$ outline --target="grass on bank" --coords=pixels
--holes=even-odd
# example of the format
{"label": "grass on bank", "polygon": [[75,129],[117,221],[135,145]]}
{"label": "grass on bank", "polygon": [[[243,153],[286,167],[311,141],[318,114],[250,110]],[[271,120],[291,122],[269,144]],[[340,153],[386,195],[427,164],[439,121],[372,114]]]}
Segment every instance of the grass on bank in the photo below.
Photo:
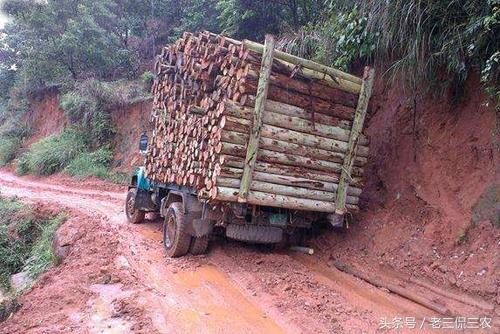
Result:
{"label": "grass on bank", "polygon": [[117,172],[110,169],[109,166],[112,160],[112,151],[107,148],[102,148],[93,152],[84,152],[80,154],[65,167],[63,171],[64,173],[76,178],[83,178],[93,176],[103,180],[108,180],[120,184],[125,184],[127,177],[126,173]]}
{"label": "grass on bank", "polygon": [[48,269],[55,262],[55,258],[52,247],[52,239],[57,229],[66,219],[64,214],[52,216],[45,216],[38,213],[30,206],[22,203],[15,199],[11,199],[0,197],[0,286],[5,289],[9,288],[9,280],[11,275],[25,270],[31,278],[35,278]]}
{"label": "grass on bank", "polygon": [[0,167],[4,166],[11,162],[15,157],[21,147],[24,138],[30,132],[25,125],[23,125],[14,117],[10,118],[6,116],[4,111],[0,111],[0,123],[2,123],[0,126]]}
{"label": "grass on bank", "polygon": [[44,138],[33,144],[30,149],[18,158],[16,165],[16,172],[22,175],[26,174],[45,175],[50,175],[62,169],[70,163],[78,154],[86,149],[86,145],[82,139],[81,135],[77,130],[70,128],[63,131],[58,135],[52,135]]}
{"label": "grass on bank", "polygon": [[22,142],[21,139],[14,137],[15,138],[3,137],[4,136],[0,137],[0,166],[5,166],[15,158],[16,154],[20,147]]}
{"label": "grass on bank", "polygon": [[91,147],[86,139],[86,134],[75,127],[69,127],[57,135],[53,135],[43,138],[31,146],[29,150],[20,156],[16,161],[16,173],[20,175],[31,174],[43,176],[47,176],[61,171],[68,175],[77,178],[83,178],[92,176],[117,183],[123,183],[126,178],[123,174],[113,171],[110,167],[113,155],[111,150],[108,145],[92,151]]}

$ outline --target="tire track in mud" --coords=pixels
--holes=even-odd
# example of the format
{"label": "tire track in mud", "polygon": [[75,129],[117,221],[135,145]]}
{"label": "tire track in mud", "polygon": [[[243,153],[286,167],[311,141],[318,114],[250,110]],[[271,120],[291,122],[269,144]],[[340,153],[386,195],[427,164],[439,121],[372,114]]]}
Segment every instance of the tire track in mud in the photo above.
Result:
{"label": "tire track in mud", "polygon": [[[129,332],[131,327],[125,323],[113,323],[112,305],[113,297],[134,296],[136,306],[141,308],[140,317],[146,317],[156,331],[162,333],[192,332],[215,333],[376,333],[381,317],[408,316],[419,317],[434,315],[431,311],[334,270],[301,255],[291,255],[286,252],[264,252],[255,247],[222,240],[213,243],[209,255],[176,259],[165,258],[161,242],[161,222],[153,221],[138,225],[127,224],[123,209],[125,193],[78,189],[77,181],[73,186],[63,186],[27,180],[0,170],[0,193],[5,196],[17,196],[28,202],[47,202],[66,207],[92,217],[96,217],[112,228],[119,241],[116,265],[130,274],[136,281],[107,289],[102,286],[93,287],[98,293],[99,298],[89,301],[90,309],[80,311],[80,318],[87,319],[89,332],[95,332],[114,324],[114,333]],[[90,313],[99,311],[97,304],[103,312],[97,318]]]}

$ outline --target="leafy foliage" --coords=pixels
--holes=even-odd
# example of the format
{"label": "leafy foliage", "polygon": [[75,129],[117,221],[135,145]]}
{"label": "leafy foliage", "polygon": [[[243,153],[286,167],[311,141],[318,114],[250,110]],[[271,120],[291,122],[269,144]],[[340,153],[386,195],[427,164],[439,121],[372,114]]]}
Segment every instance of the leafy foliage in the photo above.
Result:
{"label": "leafy foliage", "polygon": [[94,80],[88,80],[77,85],[76,89],[62,96],[60,103],[61,108],[64,109],[66,115],[72,124],[78,127],[85,136],[84,140],[86,144],[96,147],[108,141],[114,132],[108,111],[114,107],[122,105],[123,101],[110,84]]}
{"label": "leafy foliage", "polygon": [[4,166],[14,159],[16,155],[17,150],[20,148],[21,144],[21,139],[17,138],[0,137],[0,166]]}
{"label": "leafy foliage", "polygon": [[14,199],[8,199],[0,197],[0,234],[0,286],[8,289],[10,275],[18,272],[26,268],[33,278],[34,278],[44,271],[53,263],[52,244],[52,238],[57,228],[65,218],[62,214],[55,217],[46,217],[35,214],[31,207],[25,205]]}
{"label": "leafy foliage", "polygon": [[286,32],[294,32],[299,30],[304,26],[316,24],[321,17],[325,2],[324,0],[297,0],[269,1],[259,0],[255,1],[237,0],[218,0],[217,7],[220,12],[219,20],[223,33],[239,38],[244,38],[261,41],[266,33],[279,34]]}
{"label": "leafy foliage", "polygon": [[368,19],[360,11],[358,6],[354,6],[350,11],[342,12],[337,15],[332,15],[325,21],[320,24],[318,28],[318,32],[326,43],[320,43],[315,57],[321,61],[327,63],[331,63],[334,67],[349,70],[351,65],[357,60],[361,59],[366,60],[371,58],[376,47],[375,42],[375,36],[366,30]]}
{"label": "leafy foliage", "polygon": [[[91,150],[107,144],[114,134],[115,131],[112,124],[110,116],[111,110],[148,98],[150,94],[145,92],[145,84],[138,82],[121,80],[114,82],[104,82],[93,79],[81,82],[76,85],[75,89],[63,95],[60,101],[60,105],[63,110],[70,121],[74,126],[81,130],[86,144]],[[152,76],[145,73],[145,80],[151,80]]]}
{"label": "leafy foliage", "polygon": [[5,31],[7,35],[6,41],[10,48],[18,55],[16,64],[20,66],[20,71],[19,75],[27,89],[34,90],[47,86],[68,84],[68,79],[76,80],[91,76],[100,77],[110,77],[115,74],[126,75],[136,67],[132,53],[122,42],[120,32],[110,22],[118,21],[116,11],[117,2],[81,0],[51,0],[44,2],[9,0],[4,3],[3,10],[16,19],[6,27]]}
{"label": "leafy foliage", "polygon": [[[500,107],[500,93],[498,86],[500,71],[500,0],[388,0],[384,1],[310,0],[253,1],[241,0],[52,0],[44,1],[6,0],[2,6],[3,11],[12,16],[13,20],[0,33],[0,99],[9,103],[10,117],[25,110],[19,107],[26,94],[55,85],[65,94],[60,102],[74,126],[84,130],[86,144],[94,149],[109,141],[113,133],[109,117],[109,110],[124,103],[145,98],[143,84],[126,86],[116,79],[138,79],[141,68],[157,54],[162,46],[176,38],[185,30],[193,31],[206,29],[227,34],[235,38],[262,41],[266,33],[279,35],[279,47],[293,53],[344,69],[351,69],[356,62],[376,62],[389,69],[394,78],[406,78],[409,87],[414,88],[424,82],[432,82],[460,87],[471,71],[479,72],[485,88],[496,104]],[[152,74],[145,71],[141,78],[146,88],[151,84]]]}
{"label": "leafy foliage", "polygon": [[345,8],[341,11],[334,5],[330,4],[331,13],[327,15],[315,25],[310,24],[297,31],[286,32],[281,35],[277,45],[285,51],[315,60],[345,70],[349,70],[351,65],[356,61],[361,59],[365,61],[370,60],[376,47],[375,42],[375,36],[369,33],[366,28],[367,24],[367,19],[356,5],[351,8]]}
{"label": "leafy foliage", "polygon": [[[29,135],[29,131],[27,127],[21,120],[22,115],[25,111],[16,110],[12,113],[13,106],[4,102],[0,107],[0,166],[4,166],[14,159],[17,152],[21,146],[25,136]],[[12,103],[12,100],[8,101]]]}
{"label": "leafy foliage", "polygon": [[145,90],[146,92],[150,92],[154,81],[155,76],[152,72],[148,71],[145,71],[141,76],[142,82],[143,80]]}
{"label": "leafy foliage", "polygon": [[69,128],[64,130],[58,135],[52,135],[44,138],[32,145],[29,150],[20,157],[17,162],[16,171],[19,174],[25,174],[30,173],[38,175],[50,175],[62,169],[70,163],[78,154],[86,149],[84,138],[79,130],[74,128]]}
{"label": "leafy foliage", "polygon": [[82,178],[90,176],[94,176],[103,179],[111,179],[111,173],[108,166],[111,161],[113,156],[112,151],[108,148],[102,148],[93,152],[84,152],[80,154],[67,165],[64,170],[65,174],[79,178]]}
{"label": "leafy foliage", "polygon": [[31,250],[29,254],[29,258],[25,261],[23,270],[27,272],[30,277],[35,278],[47,270],[57,261],[52,246],[54,235],[59,227],[67,217],[63,214],[60,214],[39,225],[39,236],[32,245]]}

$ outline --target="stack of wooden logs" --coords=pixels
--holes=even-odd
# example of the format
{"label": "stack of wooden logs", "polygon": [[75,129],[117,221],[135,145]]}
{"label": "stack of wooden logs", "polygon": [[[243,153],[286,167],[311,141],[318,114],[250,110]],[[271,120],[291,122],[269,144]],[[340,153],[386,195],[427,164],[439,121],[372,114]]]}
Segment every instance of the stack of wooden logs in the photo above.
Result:
{"label": "stack of wooden logs", "polygon": [[[156,77],[153,86],[154,103],[151,119],[154,129],[146,159],[146,175],[155,181],[189,187],[197,191],[199,195],[214,201],[246,202],[250,204],[270,206],[292,209],[334,212],[338,189],[343,169],[346,168],[345,202],[348,209],[357,209],[362,184],[363,168],[367,161],[368,141],[362,134],[353,139],[351,133],[359,99],[364,83],[361,78],[274,50],[272,38],[263,45],[248,41],[242,42],[207,32],[193,34],[186,33],[172,45],[164,47],[155,64]],[[346,157],[349,153],[353,157],[346,166]]]}

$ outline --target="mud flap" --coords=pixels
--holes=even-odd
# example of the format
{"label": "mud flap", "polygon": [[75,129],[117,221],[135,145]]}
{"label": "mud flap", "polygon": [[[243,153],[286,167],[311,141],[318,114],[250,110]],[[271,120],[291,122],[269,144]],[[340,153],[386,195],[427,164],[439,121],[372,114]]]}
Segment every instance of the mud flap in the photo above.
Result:
{"label": "mud flap", "polygon": [[135,201],[135,205],[136,209],[146,211],[155,211],[158,209],[157,208],[156,204],[152,201],[151,194],[149,191],[142,189],[137,188],[137,191]]}
{"label": "mud flap", "polygon": [[191,220],[191,223],[187,225],[186,232],[189,234],[194,237],[201,237],[207,235],[211,233],[213,228],[213,222],[207,219],[200,218],[196,218]]}

